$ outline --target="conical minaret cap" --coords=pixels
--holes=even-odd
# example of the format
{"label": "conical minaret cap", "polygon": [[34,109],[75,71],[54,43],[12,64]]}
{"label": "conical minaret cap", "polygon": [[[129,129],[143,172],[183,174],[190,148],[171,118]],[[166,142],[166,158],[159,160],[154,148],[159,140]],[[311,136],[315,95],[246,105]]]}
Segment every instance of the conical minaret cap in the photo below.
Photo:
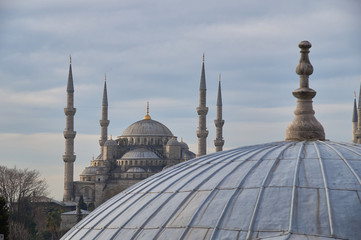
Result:
{"label": "conical minaret cap", "polygon": [[106,74],[105,77],[104,84],[103,97],[102,102],[102,106],[108,106],[107,90],[106,79]]}
{"label": "conical minaret cap", "polygon": [[218,89],[217,102],[217,106],[222,106],[222,101],[221,86],[221,74],[219,74],[219,84]]}
{"label": "conical minaret cap", "polygon": [[74,92],[73,79],[72,72],[71,59],[71,55],[70,58],[70,62],[69,71],[68,78],[67,87],[67,91],[68,93],[72,93]]}
{"label": "conical minaret cap", "polygon": [[352,122],[353,122],[357,123],[358,121],[358,116],[357,107],[356,98],[356,94],[354,91],[354,104],[353,111]]}
{"label": "conical minaret cap", "polygon": [[203,55],[202,70],[201,74],[200,85],[200,90],[206,90],[206,81],[205,74],[204,59],[204,53]]}
{"label": "conical minaret cap", "polygon": [[325,140],[325,135],[324,130],[322,126],[317,120],[314,115],[314,112],[311,99],[315,97],[316,93],[313,89],[309,88],[309,77],[313,72],[313,67],[309,59],[309,50],[312,46],[310,42],[306,41],[299,42],[301,56],[298,64],[296,68],[296,72],[300,77],[300,87],[293,91],[293,95],[298,99],[297,104],[296,110],[294,111],[295,115],[294,119],[288,127],[286,131],[286,140],[296,141],[311,140]]}

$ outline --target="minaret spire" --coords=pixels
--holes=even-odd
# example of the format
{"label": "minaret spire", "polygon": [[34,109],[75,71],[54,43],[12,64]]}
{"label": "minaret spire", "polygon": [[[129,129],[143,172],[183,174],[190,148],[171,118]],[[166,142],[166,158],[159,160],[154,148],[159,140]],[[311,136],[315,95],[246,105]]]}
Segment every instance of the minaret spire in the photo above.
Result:
{"label": "minaret spire", "polygon": [[197,132],[198,142],[198,152],[197,156],[201,156],[207,154],[207,149],[206,151],[207,144],[206,140],[208,135],[208,131],[206,127],[206,116],[208,112],[208,107],[206,107],[206,80],[205,76],[204,59],[204,53],[203,55],[202,70],[201,74],[200,85],[200,90],[199,107],[197,107],[197,112],[199,116],[199,124]]}
{"label": "minaret spire", "polygon": [[74,108],[74,92],[72,71],[71,62],[71,55],[70,57],[70,62],[68,79],[67,86],[67,107],[63,109],[66,116],[66,127],[63,133],[65,140],[65,153],[63,156],[63,160],[65,164],[64,175],[64,190],[63,201],[74,201],[73,173],[73,165],[76,158],[74,154],[74,140],[76,133],[74,130],[74,116],[76,112],[76,108]]}
{"label": "minaret spire", "polygon": [[314,98],[317,92],[309,87],[309,77],[313,72],[313,67],[310,62],[308,55],[310,51],[309,50],[312,46],[310,42],[306,41],[301,41],[299,45],[301,56],[298,64],[296,68],[296,72],[300,77],[300,87],[293,91],[293,95],[297,98],[297,106],[295,112],[295,117],[291,123],[288,127],[286,131],[286,140],[296,141],[309,140],[325,140],[325,134],[324,130],[322,126],[317,120],[314,115],[314,112],[312,104],[312,98]]}
{"label": "minaret spire", "polygon": [[108,105],[107,90],[106,79],[106,75],[105,73],[104,87],[103,91],[102,106],[102,118],[99,122],[101,127],[101,136],[99,142],[100,146],[103,147],[105,142],[108,140],[108,128],[110,120],[109,122],[108,118]]}
{"label": "minaret spire", "polygon": [[223,139],[223,130],[224,120],[222,120],[222,104],[221,85],[221,74],[219,74],[219,84],[218,88],[217,105],[217,118],[214,122],[216,127],[216,138],[214,141],[215,146],[216,148],[216,152],[223,151],[224,140]]}
{"label": "minaret spire", "polygon": [[352,124],[352,141],[353,143],[357,143],[357,137],[356,135],[358,120],[357,106],[356,99],[356,92],[354,92],[354,105],[353,109]]}

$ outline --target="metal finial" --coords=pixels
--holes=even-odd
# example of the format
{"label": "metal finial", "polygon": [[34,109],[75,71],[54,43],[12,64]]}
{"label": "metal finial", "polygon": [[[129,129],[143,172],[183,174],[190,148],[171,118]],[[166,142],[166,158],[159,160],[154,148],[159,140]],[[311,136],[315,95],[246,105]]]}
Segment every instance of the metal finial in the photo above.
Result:
{"label": "metal finial", "polygon": [[205,54],[203,52],[203,64],[204,62]]}
{"label": "metal finial", "polygon": [[317,92],[309,87],[309,77],[313,72],[313,67],[310,62],[308,54],[311,47],[311,43],[307,41],[303,41],[299,44],[301,56],[298,64],[296,68],[296,72],[300,77],[300,87],[293,91],[293,95],[297,98],[297,106],[295,112],[295,117],[291,123],[288,127],[286,131],[286,140],[300,141],[305,140],[325,140],[325,135],[324,130],[322,126],[317,120],[314,115],[314,112],[312,104],[312,98],[314,98]]}
{"label": "metal finial", "polygon": [[106,72],[105,74],[105,82],[106,80]]}
{"label": "metal finial", "polygon": [[354,91],[354,99],[356,99],[356,91]]}
{"label": "metal finial", "polygon": [[149,101],[147,101],[147,110],[146,114],[144,118],[146,120],[151,120],[151,118],[149,114]]}
{"label": "metal finial", "polygon": [[70,59],[70,65],[72,62],[71,55],[69,55]]}

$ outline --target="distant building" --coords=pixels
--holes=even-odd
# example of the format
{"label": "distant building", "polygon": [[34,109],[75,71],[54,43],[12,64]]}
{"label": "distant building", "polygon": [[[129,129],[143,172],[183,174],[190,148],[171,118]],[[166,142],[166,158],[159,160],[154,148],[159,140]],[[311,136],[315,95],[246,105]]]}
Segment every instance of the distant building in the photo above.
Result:
{"label": "distant building", "polygon": [[[153,120],[149,114],[149,104],[147,104],[147,112],[143,119],[132,124],[119,136],[114,139],[112,137],[108,138],[108,127],[110,122],[108,118],[108,109],[107,86],[105,79],[104,86],[102,104],[102,116],[100,122],[101,130],[101,134],[99,142],[100,146],[100,153],[97,157],[92,159],[90,166],[86,167],[80,176],[80,181],[73,181],[73,164],[76,157],[74,154],[74,140],[76,133],[74,130],[74,117],[76,110],[73,103],[74,91],[71,61],[70,62],[67,90],[67,107],[65,108],[66,120],[66,127],[64,134],[66,145],[65,152],[63,159],[65,163],[64,182],[64,202],[77,202],[80,196],[83,196],[85,202],[90,206],[96,206],[118,193],[138,182],[155,174],[171,166],[190,159],[195,158],[195,154],[189,150],[188,145],[182,140],[178,141],[177,137],[163,124],[157,121]],[[201,150],[199,155],[206,155],[206,139],[208,132],[205,125],[205,118],[207,107],[205,107],[205,84],[204,57],[203,60],[200,93],[200,107],[196,108],[200,116],[199,129],[196,133],[200,139],[199,144]],[[217,140],[217,151],[221,150],[224,143],[220,128],[222,127],[219,122],[224,120],[219,119],[216,124],[218,129]],[[219,88],[217,109],[220,109],[221,97]],[[222,116],[221,113],[216,116]]]}

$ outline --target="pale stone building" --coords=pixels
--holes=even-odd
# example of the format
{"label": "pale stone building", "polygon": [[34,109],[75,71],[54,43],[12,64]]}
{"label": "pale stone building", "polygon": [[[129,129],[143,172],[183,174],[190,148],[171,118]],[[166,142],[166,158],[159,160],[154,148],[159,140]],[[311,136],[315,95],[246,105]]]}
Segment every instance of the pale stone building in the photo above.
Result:
{"label": "pale stone building", "polygon": [[[151,118],[149,114],[149,104],[147,104],[147,112],[143,119],[132,124],[119,136],[113,139],[112,137],[108,138],[108,127],[110,122],[108,118],[108,108],[107,85],[105,80],[104,85],[102,104],[102,114],[100,122],[101,134],[99,142],[100,146],[100,154],[91,160],[91,165],[85,168],[80,176],[80,181],[73,181],[73,164],[76,157],[74,154],[74,140],[76,133],[74,130],[74,120],[75,110],[73,101],[74,90],[71,63],[70,63],[67,92],[67,107],[65,108],[66,120],[66,128],[64,132],[64,136],[66,140],[66,149],[63,158],[65,163],[64,182],[64,196],[63,201],[68,202],[77,202],[80,196],[83,196],[85,202],[89,205],[97,206],[104,201],[134,184],[159,172],[171,166],[190,159],[195,158],[195,154],[189,150],[188,145],[182,140],[179,141],[165,125]],[[199,139],[199,155],[206,155],[206,138],[208,134],[208,130],[206,130],[206,114],[208,109],[205,105],[206,101],[206,89],[204,63],[204,55],[203,60],[200,87],[200,106],[196,109],[200,116],[199,129],[197,132]],[[217,104],[217,117],[221,117],[215,121],[217,128],[217,138],[215,142],[217,147],[217,151],[221,151],[224,143],[221,130],[224,120],[222,120],[221,107],[220,83]]]}

